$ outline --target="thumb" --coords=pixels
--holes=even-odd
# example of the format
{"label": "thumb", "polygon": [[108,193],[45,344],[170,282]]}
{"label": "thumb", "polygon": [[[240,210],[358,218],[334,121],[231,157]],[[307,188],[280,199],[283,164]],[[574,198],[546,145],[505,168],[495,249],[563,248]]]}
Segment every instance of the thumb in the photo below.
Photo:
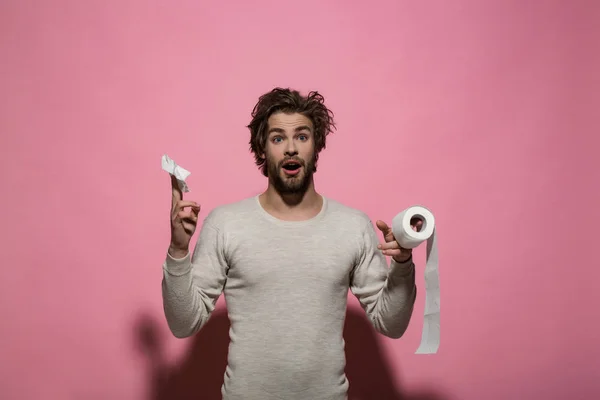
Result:
{"label": "thumb", "polygon": [[384,235],[388,233],[389,227],[385,222],[381,220],[377,220],[376,222],[376,226],[381,230]]}
{"label": "thumb", "polygon": [[390,242],[394,240],[394,236],[392,230],[384,221],[378,220],[376,223],[377,227],[381,230],[383,237],[386,242]]}

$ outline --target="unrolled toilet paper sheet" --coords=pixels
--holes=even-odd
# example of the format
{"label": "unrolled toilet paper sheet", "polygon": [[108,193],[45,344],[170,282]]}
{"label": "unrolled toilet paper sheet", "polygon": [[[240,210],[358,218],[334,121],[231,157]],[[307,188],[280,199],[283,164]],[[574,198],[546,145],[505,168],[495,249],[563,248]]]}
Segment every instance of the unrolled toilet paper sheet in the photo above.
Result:
{"label": "unrolled toilet paper sheet", "polygon": [[176,164],[175,161],[170,158],[166,154],[162,156],[161,165],[162,163],[162,169],[169,173],[171,175],[176,178],[179,187],[182,192],[189,192],[189,188],[185,181],[191,173],[187,170]]}
{"label": "unrolled toilet paper sheet", "polygon": [[[435,229],[435,219],[432,213],[424,207],[414,206],[408,208],[397,215],[392,221],[392,230],[396,239],[402,247],[413,249],[426,241],[426,262],[424,274],[426,292],[423,328],[421,342],[415,354],[430,354],[437,353],[440,343],[440,295],[437,239]],[[417,232],[412,229],[410,221],[414,218],[420,218],[423,222],[421,229]]]}

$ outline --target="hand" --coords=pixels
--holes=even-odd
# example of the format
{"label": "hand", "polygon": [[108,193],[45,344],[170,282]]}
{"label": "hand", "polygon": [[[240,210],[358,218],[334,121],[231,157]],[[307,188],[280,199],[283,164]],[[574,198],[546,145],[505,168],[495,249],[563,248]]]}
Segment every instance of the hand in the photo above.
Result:
{"label": "hand", "polygon": [[[375,223],[381,231],[384,237],[386,243],[378,245],[378,249],[382,250],[383,254],[387,256],[392,256],[395,261],[401,263],[407,261],[410,257],[412,253],[412,249],[403,249],[396,240],[391,228],[383,221],[379,220]],[[422,227],[423,221],[417,218],[413,218],[411,221],[411,226],[414,231],[419,231]]]}
{"label": "hand", "polygon": [[176,258],[180,258],[187,255],[190,241],[196,229],[200,207],[198,203],[191,201],[183,201],[183,196],[175,177],[171,176],[172,196],[171,219],[171,241],[169,249],[169,253]]}

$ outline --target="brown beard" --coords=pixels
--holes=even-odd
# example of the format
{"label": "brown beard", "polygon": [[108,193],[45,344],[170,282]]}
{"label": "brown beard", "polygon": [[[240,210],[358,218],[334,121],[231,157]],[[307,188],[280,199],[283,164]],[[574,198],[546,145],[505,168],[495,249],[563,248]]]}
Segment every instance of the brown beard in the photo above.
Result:
{"label": "brown beard", "polygon": [[277,192],[283,195],[290,194],[301,194],[306,192],[311,182],[315,167],[315,159],[313,155],[307,162],[295,156],[293,159],[301,164],[303,168],[302,175],[301,177],[282,178],[281,170],[283,164],[287,159],[282,160],[280,163],[276,163],[267,158],[267,169],[270,182],[272,183]]}

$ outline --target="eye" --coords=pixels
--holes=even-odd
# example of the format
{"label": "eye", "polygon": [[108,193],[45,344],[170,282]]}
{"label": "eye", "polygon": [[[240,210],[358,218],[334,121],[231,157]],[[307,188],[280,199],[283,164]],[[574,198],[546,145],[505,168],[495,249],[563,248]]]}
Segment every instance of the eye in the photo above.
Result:
{"label": "eye", "polygon": [[272,141],[275,143],[277,143],[282,140],[282,138],[278,136],[277,136],[273,138],[272,137]]}
{"label": "eye", "polygon": [[308,140],[308,136],[304,134],[300,134],[302,135],[299,135],[299,139],[303,141],[304,141]]}

